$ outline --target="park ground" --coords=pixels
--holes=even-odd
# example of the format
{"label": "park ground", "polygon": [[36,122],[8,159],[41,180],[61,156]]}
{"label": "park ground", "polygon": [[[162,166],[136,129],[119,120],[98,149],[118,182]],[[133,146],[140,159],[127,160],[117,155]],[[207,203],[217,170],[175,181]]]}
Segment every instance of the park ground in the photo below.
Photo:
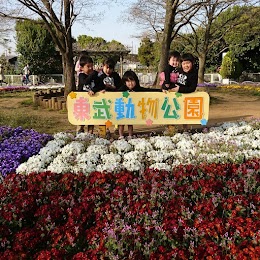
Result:
{"label": "park ground", "polygon": [[[76,127],[68,122],[67,113],[66,111],[56,111],[34,106],[32,100],[33,92],[16,93],[0,93],[0,125],[9,125],[14,127],[21,126],[25,128],[32,128],[40,132],[53,134],[59,132],[70,132],[75,133]],[[212,89],[209,91],[210,99],[209,120],[207,125],[208,127],[218,125],[224,122],[235,121],[239,120],[250,119],[251,117],[260,118],[260,96],[254,95],[245,91],[235,89],[231,90]],[[147,134],[154,132],[161,135],[165,129],[165,125],[156,125],[151,127],[143,126],[134,126],[134,132],[136,135]],[[190,125],[189,129],[195,130],[203,128],[199,125]],[[182,125],[176,126],[178,131],[182,131]],[[114,128],[111,126],[111,133],[116,137],[113,132]],[[95,132],[97,133],[99,127],[95,127]]]}

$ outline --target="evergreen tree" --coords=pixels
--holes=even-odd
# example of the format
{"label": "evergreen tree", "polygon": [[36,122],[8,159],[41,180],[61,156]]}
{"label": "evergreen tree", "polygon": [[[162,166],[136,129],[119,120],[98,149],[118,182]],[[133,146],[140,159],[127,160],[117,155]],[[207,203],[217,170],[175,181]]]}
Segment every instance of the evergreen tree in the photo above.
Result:
{"label": "evergreen tree", "polygon": [[16,29],[17,43],[17,50],[20,54],[19,56],[20,70],[26,65],[24,64],[29,64],[30,66],[31,73],[36,74],[49,74],[62,73],[62,68],[61,57],[58,52],[57,52],[51,36],[47,29],[45,27],[43,21],[39,20],[35,21],[27,20],[25,21],[17,21],[15,29]]}

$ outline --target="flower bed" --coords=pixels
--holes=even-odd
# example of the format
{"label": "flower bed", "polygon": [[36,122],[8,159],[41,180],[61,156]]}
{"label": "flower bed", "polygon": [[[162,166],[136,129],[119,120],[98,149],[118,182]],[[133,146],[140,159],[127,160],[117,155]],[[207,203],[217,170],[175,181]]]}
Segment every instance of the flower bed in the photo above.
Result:
{"label": "flower bed", "polygon": [[[256,259],[260,259],[260,197],[259,192],[260,170],[260,123],[258,119],[250,122],[227,123],[195,134],[190,133],[132,139],[128,141],[122,140],[110,141],[87,134],[74,135],[66,133],[58,133],[53,136],[41,135],[32,130],[14,129],[7,127],[0,127],[1,162],[1,172],[5,177],[0,185],[0,259],[134,259]],[[16,160],[15,165],[10,162]]]}
{"label": "flower bed", "polygon": [[33,130],[23,129],[20,127],[16,128],[6,127],[0,127],[0,174],[1,172],[0,179],[5,176],[11,172],[15,172],[16,168],[22,163],[28,160],[28,158],[38,153],[43,146],[50,140],[52,139],[52,136],[45,134],[41,134]]}
{"label": "flower bed", "polygon": [[178,133],[173,136],[156,136],[148,138],[138,138],[127,141],[125,140],[118,140],[111,142],[108,140],[96,137],[92,135],[83,133],[76,136],[66,133],[59,133],[54,135],[54,139],[46,144],[37,155],[33,156],[26,162],[20,165],[17,169],[17,173],[24,173],[48,171],[59,173],[65,173],[69,172],[76,173],[80,172],[87,174],[93,171],[103,171],[118,172],[122,170],[135,171],[141,171],[147,168],[165,170],[171,171],[174,167],[180,164],[192,164],[197,165],[202,162],[209,163],[243,162],[245,160],[256,158],[260,158],[260,121],[254,120],[249,123],[245,122],[233,123],[226,123],[218,127],[212,128],[201,133],[191,134],[187,133],[183,134]]}
{"label": "flower bed", "polygon": [[25,91],[29,90],[29,87],[27,86],[6,86],[4,87],[0,87],[0,93],[3,92],[18,91]]}
{"label": "flower bed", "polygon": [[256,93],[254,94],[259,95],[260,91],[260,85],[258,84],[253,85],[253,84],[248,85],[244,84],[236,85],[231,84],[229,85],[222,85],[217,87],[217,88],[226,89],[243,90],[250,91],[252,93]]}
{"label": "flower bed", "polygon": [[38,173],[32,173],[28,175],[9,174],[0,186],[1,203],[0,208],[1,231],[0,258],[7,259],[139,259],[259,259],[260,255],[260,217],[259,213],[260,201],[259,191],[260,159],[245,162],[240,165],[235,163],[217,164],[208,164],[179,166],[170,171],[147,170],[141,173],[123,171],[117,174],[93,172],[88,176],[81,174],[57,174],[49,172]]}

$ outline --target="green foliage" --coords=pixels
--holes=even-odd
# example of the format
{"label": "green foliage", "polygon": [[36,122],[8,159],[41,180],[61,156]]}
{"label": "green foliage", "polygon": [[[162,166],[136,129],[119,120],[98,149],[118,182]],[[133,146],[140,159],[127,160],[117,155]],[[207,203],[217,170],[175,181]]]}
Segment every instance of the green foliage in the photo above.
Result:
{"label": "green foliage", "polygon": [[224,57],[222,63],[220,71],[220,73],[223,78],[227,78],[238,79],[239,77],[242,73],[242,68],[241,64],[234,56],[231,52],[228,52]]}
{"label": "green foliage", "polygon": [[[111,51],[126,50],[126,47],[121,43],[115,40],[113,40],[110,42],[105,41],[103,38],[99,37],[93,37],[85,35],[79,35],[77,39],[78,48],[82,50],[101,51]],[[102,63],[103,59],[104,59],[104,55],[96,55],[95,58],[95,62],[98,63]],[[119,55],[113,55],[115,56],[110,56],[113,60],[118,61],[119,61],[120,57]]]}
{"label": "green foliage", "polygon": [[138,57],[141,64],[146,66],[149,67],[154,63],[154,43],[147,37],[146,37],[142,39],[141,44],[138,50]]}
{"label": "green foliage", "polygon": [[19,57],[20,69],[19,73],[26,64],[30,64],[31,73],[36,74],[41,74],[62,73],[62,67],[61,58],[60,54],[56,50],[55,45],[50,34],[41,20],[28,20],[24,21],[17,21],[15,29],[16,29],[17,43],[17,51],[21,54]]}
{"label": "green foliage", "polygon": [[241,10],[242,15],[239,18],[236,26],[234,30],[230,30],[225,36],[225,40],[233,54],[243,65],[243,70],[250,72],[258,72],[260,69],[260,37],[259,33],[260,29],[260,22],[259,24],[260,16],[260,7],[237,7],[234,11],[238,9]]}
{"label": "green foliage", "polygon": [[11,75],[16,73],[14,73],[15,71],[15,65],[9,63],[6,58],[4,54],[0,56],[0,64],[2,64],[4,68],[4,74],[7,75]]}
{"label": "green foliage", "polygon": [[106,42],[103,38],[99,37],[93,37],[85,35],[80,35],[79,37],[78,35],[77,42],[78,44],[80,49],[85,50],[99,50],[103,49],[106,44]]}
{"label": "green foliage", "polygon": [[[206,65],[205,72],[214,72],[220,65],[222,61],[222,55],[223,51],[231,50],[233,58],[237,60],[236,65],[236,73],[231,76],[237,78],[237,73],[239,74],[241,69],[248,72],[258,72],[260,69],[260,37],[259,33],[260,29],[260,7],[234,6],[221,13],[212,21],[209,37],[209,45],[207,51],[203,46],[206,27],[201,24],[196,30],[196,34],[192,33],[186,34],[180,34],[180,36],[175,38],[170,48],[183,52],[190,52],[197,56],[201,53],[207,53],[206,60]],[[226,74],[226,67],[224,73],[222,69],[222,73]]]}

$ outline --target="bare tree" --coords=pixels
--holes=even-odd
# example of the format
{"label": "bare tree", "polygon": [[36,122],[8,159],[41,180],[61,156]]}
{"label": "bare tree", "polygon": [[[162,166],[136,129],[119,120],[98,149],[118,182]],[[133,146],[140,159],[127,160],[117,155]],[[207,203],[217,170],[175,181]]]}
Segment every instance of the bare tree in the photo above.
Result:
{"label": "bare tree", "polygon": [[207,1],[205,0],[143,0],[139,0],[133,4],[131,8],[129,20],[133,20],[138,23],[142,28],[146,30],[146,34],[155,35],[155,39],[161,43],[161,53],[158,71],[162,71],[167,64],[167,59],[171,44],[174,39],[183,26],[187,25],[192,17],[196,14],[201,6]]}
{"label": "bare tree", "polygon": [[222,13],[232,6],[244,4],[247,2],[253,3],[255,1],[237,0],[207,0],[205,4],[201,6],[200,11],[195,14],[193,18],[189,22],[188,35],[190,35],[190,29],[192,32],[192,37],[186,37],[185,34],[179,34],[192,46],[192,50],[199,59],[199,70],[198,74],[199,78],[199,83],[204,82],[204,76],[206,60],[209,51],[225,37],[226,33],[235,28],[236,24],[240,22],[238,18],[244,10],[240,8],[238,12],[233,12],[232,15],[226,15],[225,19],[217,19]]}
{"label": "bare tree", "polygon": [[0,0],[0,17],[15,19],[34,19],[41,18],[44,22],[46,27],[50,33],[54,42],[62,55],[63,66],[63,70],[65,81],[65,97],[70,91],[75,90],[74,68],[73,55],[73,49],[72,45],[73,41],[72,34],[72,26],[76,20],[86,21],[94,19],[93,11],[96,3],[95,1],[79,0]]}

